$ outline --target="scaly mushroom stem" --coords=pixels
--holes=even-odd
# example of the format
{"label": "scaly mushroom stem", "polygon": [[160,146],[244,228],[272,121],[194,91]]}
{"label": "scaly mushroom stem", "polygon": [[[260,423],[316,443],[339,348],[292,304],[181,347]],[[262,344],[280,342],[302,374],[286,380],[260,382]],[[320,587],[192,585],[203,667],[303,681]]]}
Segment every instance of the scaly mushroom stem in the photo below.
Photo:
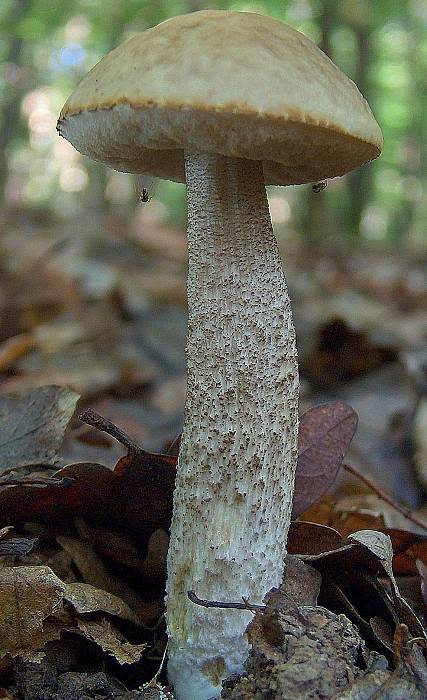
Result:
{"label": "scaly mushroom stem", "polygon": [[281,583],[291,508],[297,453],[298,414],[298,373],[294,326],[277,243],[272,231],[261,163],[202,153],[186,155],[189,256],[188,297],[189,301],[188,376],[185,423],[180,450],[168,562],[167,615],[169,638],[169,679],[179,700],[204,700],[219,695],[222,678],[241,670],[249,648],[243,633],[251,617],[251,612],[199,608],[186,597],[191,588],[200,598],[235,601],[244,596],[252,603],[260,604],[268,589]]}

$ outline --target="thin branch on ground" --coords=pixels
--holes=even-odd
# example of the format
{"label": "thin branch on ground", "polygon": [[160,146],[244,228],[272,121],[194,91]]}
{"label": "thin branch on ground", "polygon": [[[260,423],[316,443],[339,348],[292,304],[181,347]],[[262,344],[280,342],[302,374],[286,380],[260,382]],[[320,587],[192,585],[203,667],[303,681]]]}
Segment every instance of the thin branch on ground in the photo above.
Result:
{"label": "thin branch on ground", "polygon": [[246,600],[242,597],[244,602],[229,602],[211,601],[202,599],[197,596],[194,591],[191,590],[186,593],[190,601],[200,606],[208,608],[234,609],[256,611],[265,611],[266,607],[265,605],[255,605]]}
{"label": "thin branch on ground", "polygon": [[181,438],[182,433],[180,433],[180,434],[176,436],[170,444],[166,452],[166,454],[170,455],[174,455],[174,451],[175,453],[176,451],[177,446],[179,446]]}
{"label": "thin branch on ground", "polygon": [[410,508],[397,502],[384,490],[373,481],[356,468],[346,463],[342,463],[342,467],[365,484],[371,490],[382,500],[386,502],[405,517],[408,520],[427,531],[427,524],[417,517]]}

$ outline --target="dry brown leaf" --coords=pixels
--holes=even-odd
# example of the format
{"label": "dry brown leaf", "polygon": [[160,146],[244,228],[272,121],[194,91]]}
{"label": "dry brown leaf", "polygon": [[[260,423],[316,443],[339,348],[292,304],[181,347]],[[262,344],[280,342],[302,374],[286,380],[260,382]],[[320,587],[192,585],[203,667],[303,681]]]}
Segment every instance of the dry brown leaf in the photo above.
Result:
{"label": "dry brown leaf", "polygon": [[334,528],[344,537],[356,531],[366,529],[380,530],[384,529],[384,520],[378,513],[371,510],[361,510],[357,507],[352,505],[350,498],[338,499],[334,496],[330,495],[325,495],[301,515],[300,520],[321,524]]}
{"label": "dry brown leaf", "polygon": [[120,665],[138,663],[141,659],[142,654],[148,645],[146,644],[134,645],[125,640],[121,634],[112,626],[108,620],[104,619],[97,621],[78,620],[78,629],[89,639],[93,641],[110,655],[114,657]]}
{"label": "dry brown leaf", "polygon": [[6,567],[0,570],[0,607],[2,622],[0,629],[0,659],[8,654],[33,660],[39,657],[45,643],[59,637],[59,629],[53,625],[45,624],[45,619],[62,607],[63,594],[65,586],[49,567],[40,566],[30,567]]}
{"label": "dry brown leaf", "polygon": [[117,596],[95,587],[89,584],[78,582],[74,582],[66,585],[64,596],[64,600],[70,603],[74,609],[79,614],[87,614],[97,612],[103,612],[137,624],[141,624],[135,614],[131,609],[122,599]]}
{"label": "dry brown leaf", "polygon": [[294,556],[288,554],[286,558],[284,579],[280,589],[280,593],[288,597],[297,605],[309,605],[313,606],[317,605],[317,601],[320,591],[322,580],[321,574],[314,568],[309,566],[298,557]]}
{"label": "dry brown leaf", "polygon": [[125,533],[99,526],[89,525],[82,517],[76,517],[75,520],[77,531],[82,540],[88,541],[96,550],[109,558],[130,568],[141,569],[142,558],[142,554],[134,541]]}
{"label": "dry brown leaf", "polygon": [[344,319],[338,317],[320,325],[317,331],[316,344],[313,352],[306,359],[304,365],[305,374],[313,381],[324,387],[352,379],[368,372],[377,367],[396,359],[396,353],[393,349],[372,343],[368,335],[351,328]]}
{"label": "dry brown leaf", "polygon": [[82,541],[76,538],[65,536],[58,536],[56,539],[58,543],[73,560],[81,575],[85,582],[90,584],[100,589],[116,593],[118,585],[117,579],[108,572],[101,558],[94,551],[90,544]]}
{"label": "dry brown leaf", "polygon": [[109,573],[101,558],[88,543],[82,541],[74,538],[62,536],[57,538],[57,541],[72,558],[80,573],[86,582],[97,588],[117,596],[127,603],[135,612],[138,617],[144,624],[157,618],[161,611],[161,607],[158,601],[148,602],[143,601],[139,595],[124,581]]}
{"label": "dry brown leaf", "polygon": [[355,411],[349,406],[342,402],[335,402],[312,407],[301,416],[298,443],[298,461],[296,470],[292,517],[296,518],[321,497],[334,481],[357,427],[358,417]]}
{"label": "dry brown leaf", "polygon": [[371,530],[361,530],[348,536],[348,540],[361,545],[367,549],[380,561],[385,572],[392,582],[395,587],[396,585],[394,578],[392,565],[393,555],[393,549],[391,540],[389,536],[382,532]]}
{"label": "dry brown leaf", "polygon": [[5,395],[0,398],[0,423],[2,435],[0,445],[0,471],[6,470],[28,465],[55,464],[57,457],[57,453],[62,443],[66,427],[74,412],[79,396],[70,390],[56,386],[46,386],[35,390],[25,395]]}
{"label": "dry brown leaf", "polygon": [[391,537],[394,552],[393,569],[395,574],[404,575],[416,575],[420,572],[418,571],[417,561],[421,561],[427,564],[427,537],[425,536],[402,530],[388,528],[384,531]]}
{"label": "dry brown leaf", "polygon": [[301,521],[296,521],[291,523],[288,536],[287,549],[290,554],[311,555],[321,554],[328,551],[332,551],[342,547],[343,541],[341,536],[338,531],[330,527],[316,523]]}
{"label": "dry brown leaf", "polygon": [[146,575],[153,578],[166,576],[166,563],[169,541],[169,537],[166,531],[160,528],[154,531],[154,533],[149,537],[147,554],[142,564],[141,571]]}
{"label": "dry brown leaf", "polygon": [[393,573],[393,549],[390,537],[384,533],[380,532],[366,530],[355,533],[348,537],[349,540],[358,544],[365,548],[369,554],[374,555],[379,561],[390,582],[393,600],[401,622],[406,624],[409,628],[414,636],[422,637],[427,644],[427,633],[422,624],[408,603],[401,595]]}

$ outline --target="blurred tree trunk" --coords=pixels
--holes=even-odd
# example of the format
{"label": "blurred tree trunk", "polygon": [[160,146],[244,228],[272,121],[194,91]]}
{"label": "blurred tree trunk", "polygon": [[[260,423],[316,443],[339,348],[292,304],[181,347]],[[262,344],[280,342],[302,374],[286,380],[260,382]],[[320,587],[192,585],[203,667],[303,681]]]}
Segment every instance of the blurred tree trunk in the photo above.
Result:
{"label": "blurred tree trunk", "polygon": [[[4,190],[8,174],[7,151],[9,145],[15,133],[17,123],[19,119],[20,106],[22,93],[22,85],[18,79],[17,84],[13,85],[9,84],[5,89],[5,94],[0,107],[0,198],[4,199]],[[20,67],[24,44],[23,38],[14,37],[14,27],[25,15],[30,5],[31,0],[15,0],[10,13],[4,35],[9,34],[10,38],[8,47],[5,53],[5,62]]]}
{"label": "blurred tree trunk", "polygon": [[[334,233],[331,229],[331,221],[326,199],[326,192],[322,192],[318,194],[308,191],[305,202],[305,210],[302,216],[302,223],[304,235],[309,242],[320,241]],[[330,57],[332,52],[331,48],[330,35],[335,23],[335,18],[334,3],[324,1],[322,13],[318,18],[318,22],[321,33],[321,38],[319,45],[323,52]]]}
{"label": "blurred tree trunk", "polygon": [[425,117],[426,110],[427,82],[424,69],[419,59],[423,35],[419,29],[413,27],[409,34],[408,71],[411,81],[409,91],[409,99],[412,109],[411,130],[404,142],[403,167],[403,175],[413,179],[415,187],[410,185],[410,180],[405,183],[399,199],[399,209],[392,223],[391,232],[392,238],[398,241],[405,238],[412,230],[417,218],[421,196],[417,196],[415,181],[422,182],[423,175],[427,172],[426,154],[427,134],[427,121]]}
{"label": "blurred tree trunk", "polygon": [[[349,215],[350,232],[359,234],[361,221],[364,209],[370,201],[373,184],[373,168],[368,164],[357,169],[350,174],[348,178],[350,208]],[[372,59],[372,55],[370,39],[370,32],[367,25],[361,20],[351,25],[356,40],[357,48],[355,79],[356,84],[364,97],[370,102],[369,66]]]}

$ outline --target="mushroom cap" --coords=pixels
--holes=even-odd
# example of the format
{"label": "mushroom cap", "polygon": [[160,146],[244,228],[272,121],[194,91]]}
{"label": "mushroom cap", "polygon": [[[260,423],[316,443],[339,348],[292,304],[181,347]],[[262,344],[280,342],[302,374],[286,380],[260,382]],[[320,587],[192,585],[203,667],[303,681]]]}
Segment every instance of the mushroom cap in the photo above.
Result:
{"label": "mushroom cap", "polygon": [[78,151],[119,171],[143,173],[185,182],[184,153],[201,151],[218,153],[226,156],[263,161],[265,184],[299,184],[339,176],[378,156],[383,142],[381,131],[367,103],[356,86],[314,43],[294,29],[270,17],[253,13],[210,10],[175,17],[135,36],[106,55],[85,77],[63,107],[57,129]]}

